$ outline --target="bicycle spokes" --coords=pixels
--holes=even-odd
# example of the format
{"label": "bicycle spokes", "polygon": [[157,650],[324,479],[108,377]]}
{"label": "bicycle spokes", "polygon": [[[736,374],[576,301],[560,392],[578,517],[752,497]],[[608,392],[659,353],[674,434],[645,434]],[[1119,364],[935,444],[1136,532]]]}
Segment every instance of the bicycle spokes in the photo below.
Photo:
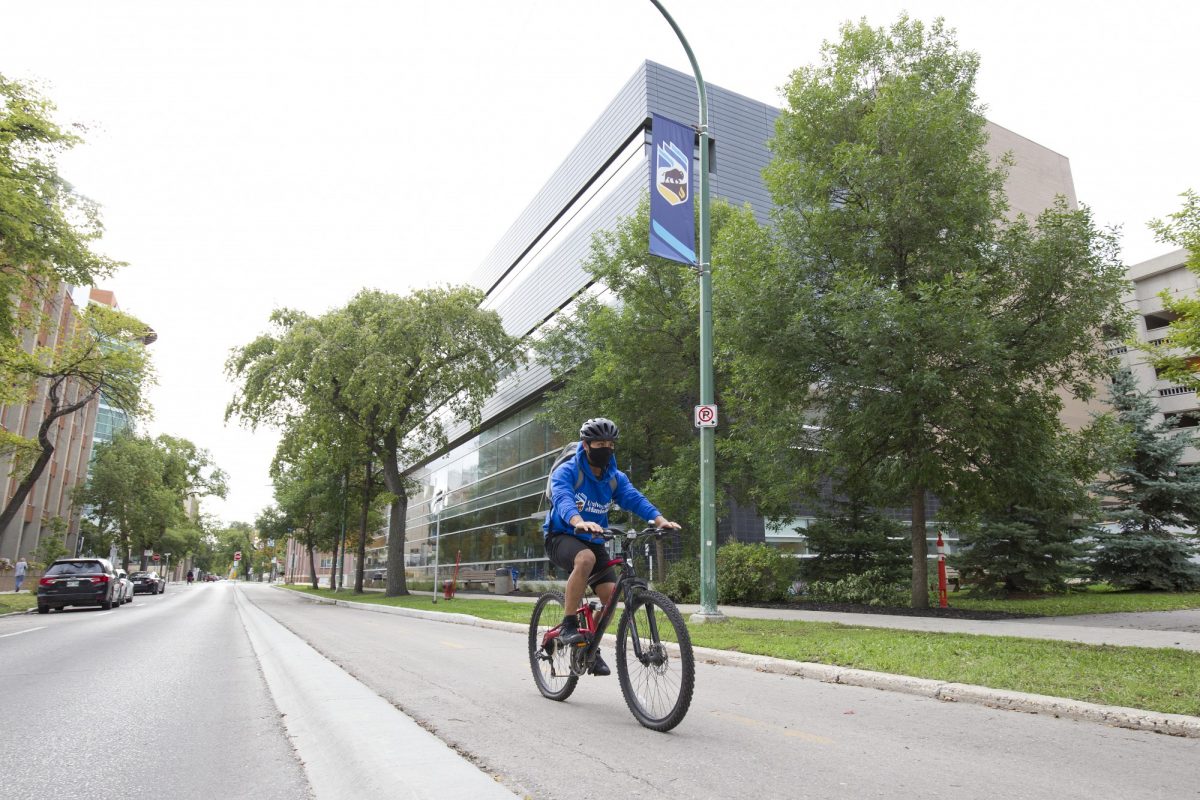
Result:
{"label": "bicycle spokes", "polygon": [[637,593],[623,614],[617,630],[617,663],[622,692],[631,711],[641,724],[654,730],[665,731],[675,727],[683,718],[690,704],[694,686],[694,665],[689,637],[682,616],[669,599],[654,591],[642,591]]}

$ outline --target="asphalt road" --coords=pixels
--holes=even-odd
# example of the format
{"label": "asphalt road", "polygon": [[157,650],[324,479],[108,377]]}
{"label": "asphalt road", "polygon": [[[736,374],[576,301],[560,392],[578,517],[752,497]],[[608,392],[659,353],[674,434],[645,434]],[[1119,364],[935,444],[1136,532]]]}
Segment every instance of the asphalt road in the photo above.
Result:
{"label": "asphalt road", "polygon": [[170,585],[163,595],[137,595],[133,602],[114,610],[78,609],[0,618],[0,795],[8,800],[170,798],[247,797],[286,800],[311,797],[307,781],[283,727],[238,614],[232,585],[220,584]]}
{"label": "asphalt road", "polygon": [[705,664],[698,665],[696,694],[688,718],[671,734],[658,734],[639,727],[625,707],[616,678],[585,678],[569,702],[555,703],[539,696],[530,676],[523,635],[317,604],[278,589],[245,586],[246,598],[516,792],[540,800],[570,800],[601,797],[774,798],[1056,798],[1136,797],[1144,799],[1200,797],[1200,741],[1013,712]]}

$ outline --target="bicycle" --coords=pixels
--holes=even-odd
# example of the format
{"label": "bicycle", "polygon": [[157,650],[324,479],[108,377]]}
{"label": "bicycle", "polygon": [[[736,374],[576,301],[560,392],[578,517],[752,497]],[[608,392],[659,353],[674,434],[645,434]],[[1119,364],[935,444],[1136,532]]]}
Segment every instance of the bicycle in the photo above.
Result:
{"label": "bicycle", "polygon": [[[618,601],[625,604],[616,632],[616,663],[620,686],[627,706],[641,725],[665,733],[679,724],[687,713],[694,690],[694,659],[689,635],[681,613],[668,597],[650,588],[646,580],[637,576],[632,554],[634,546],[645,539],[661,537],[664,530],[651,527],[635,533],[610,526],[602,534],[606,540],[623,543],[632,552],[628,559],[618,554],[607,563],[620,571],[610,602],[597,613],[598,601],[585,599],[577,611],[579,629],[586,639],[573,647],[559,646],[558,637],[565,604],[563,592],[542,593],[534,606],[529,633],[529,656],[534,679],[542,695],[554,701],[564,701],[574,692],[580,676],[586,673],[594,662]],[[670,631],[660,630],[663,620],[670,625]],[[673,644],[659,634],[673,634]]]}

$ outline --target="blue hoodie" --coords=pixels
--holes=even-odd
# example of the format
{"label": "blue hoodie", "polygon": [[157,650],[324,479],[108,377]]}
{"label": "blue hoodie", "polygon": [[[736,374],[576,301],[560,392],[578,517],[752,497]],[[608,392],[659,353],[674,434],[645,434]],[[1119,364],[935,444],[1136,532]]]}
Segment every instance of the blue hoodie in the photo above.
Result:
{"label": "blue hoodie", "polygon": [[[650,501],[634,487],[626,475],[618,469],[615,455],[611,458],[602,475],[598,479],[589,467],[584,447],[580,442],[575,457],[561,464],[551,477],[552,505],[543,528],[545,537],[552,533],[568,533],[586,542],[601,543],[605,540],[600,535],[586,532],[576,532],[567,521],[577,513],[586,521],[594,522],[607,529],[610,504],[614,501],[622,508],[631,511],[648,521],[654,521],[660,513]],[[584,477],[577,491],[575,484],[581,472]]]}

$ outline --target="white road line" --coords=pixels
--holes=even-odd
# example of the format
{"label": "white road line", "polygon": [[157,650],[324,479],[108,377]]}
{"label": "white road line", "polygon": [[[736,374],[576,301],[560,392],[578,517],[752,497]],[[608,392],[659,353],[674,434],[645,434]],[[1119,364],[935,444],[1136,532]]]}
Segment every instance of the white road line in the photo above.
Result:
{"label": "white road line", "polygon": [[48,626],[41,626],[11,633],[0,635],[0,638],[4,638],[19,635],[43,629]]}
{"label": "white road line", "polygon": [[396,800],[441,800],[445,798],[472,798],[476,800],[515,800],[515,795],[360,682],[341,669],[248,600],[241,590],[235,593],[236,605],[290,739],[295,747],[318,800],[337,800],[367,797],[387,797]]}

